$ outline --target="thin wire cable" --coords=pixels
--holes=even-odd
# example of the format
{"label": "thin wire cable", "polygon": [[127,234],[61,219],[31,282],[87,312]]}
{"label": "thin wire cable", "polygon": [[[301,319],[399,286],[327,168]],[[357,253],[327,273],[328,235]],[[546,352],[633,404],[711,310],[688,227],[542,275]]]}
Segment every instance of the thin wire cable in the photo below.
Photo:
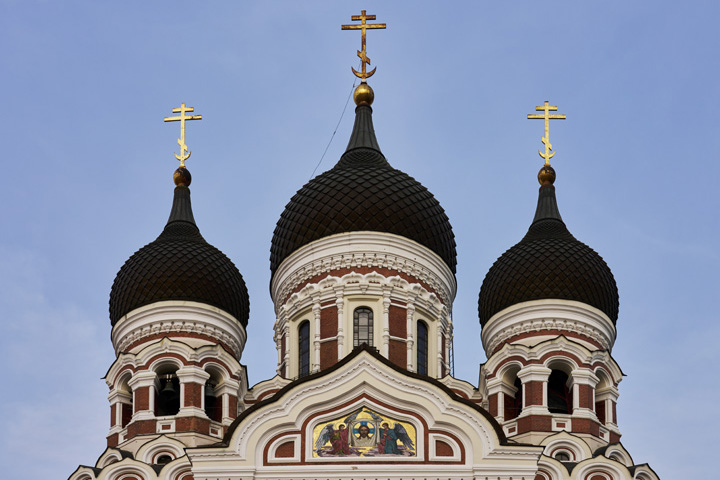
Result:
{"label": "thin wire cable", "polygon": [[352,88],[349,94],[343,109],[340,117],[328,143],[320,159],[312,173],[310,179],[314,177],[315,173],[321,164],[332,142],[346,111],[349,101],[353,94],[354,90],[356,86],[357,79],[355,79],[353,83]]}

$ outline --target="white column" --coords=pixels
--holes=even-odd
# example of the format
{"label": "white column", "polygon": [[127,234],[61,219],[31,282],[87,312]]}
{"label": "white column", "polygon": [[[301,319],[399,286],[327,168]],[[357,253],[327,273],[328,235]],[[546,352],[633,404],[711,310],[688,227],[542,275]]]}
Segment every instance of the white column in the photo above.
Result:
{"label": "white column", "polygon": [[[198,366],[187,365],[177,370],[176,374],[180,384],[180,409],[177,416],[206,416],[204,409],[204,386],[206,382],[210,378],[210,374]],[[201,386],[200,391],[201,406],[187,405],[185,403],[185,391],[186,385],[191,383],[196,384]]]}
{"label": "white column", "polygon": [[442,330],[440,322],[434,322],[437,327],[435,329],[435,334],[437,341],[437,363],[435,377],[438,378],[441,376],[442,368]]}
{"label": "white column", "polygon": [[390,338],[389,331],[389,310],[391,302],[390,297],[390,290],[384,289],[383,294],[383,313],[382,336],[382,354],[387,358],[389,358],[389,342]]}
{"label": "white column", "polygon": [[413,354],[415,326],[414,319],[415,306],[412,299],[407,301],[407,322],[406,326],[407,336],[407,369],[412,372],[416,372],[415,359]]}
{"label": "white column", "polygon": [[150,419],[156,418],[154,412],[155,408],[154,401],[157,376],[154,371],[142,371],[140,372],[136,372],[128,382],[128,385],[133,389],[133,405],[137,405],[137,400],[135,396],[135,392],[138,388],[149,387],[148,410],[142,410],[133,413],[132,421]]}
{"label": "white column", "polygon": [[[533,415],[549,415],[548,404],[548,380],[552,370],[541,365],[526,365],[518,372],[517,377],[521,380],[523,388],[523,409],[520,416]],[[534,405],[524,406],[527,401],[527,393],[526,384],[529,382],[538,382],[542,382],[542,405]]]}
{"label": "white column", "polygon": [[599,378],[590,370],[579,370],[572,370],[569,381],[572,383],[573,395],[573,406],[572,415],[597,420],[597,417],[594,411],[594,400],[591,398],[591,408],[586,407],[580,408],[580,385],[588,385],[594,393],[595,386],[599,383]]}
{"label": "white column", "polygon": [[[233,395],[237,397],[241,385],[236,380],[228,378],[223,381],[219,386],[216,386],[215,391],[217,395],[221,396],[222,400],[222,423],[225,425],[229,425],[234,420],[234,416],[231,416],[229,410],[229,396]],[[235,417],[238,412],[234,412]]]}
{"label": "white column", "polygon": [[514,398],[517,391],[516,387],[504,383],[502,378],[495,377],[487,381],[488,397],[492,396],[493,394],[497,394],[497,404],[498,414],[496,418],[499,422],[503,422],[505,417],[504,407],[505,401],[504,394]]}
{"label": "white column", "polygon": [[290,327],[287,321],[283,325],[284,349],[285,353],[284,355],[283,362],[285,366],[285,373],[288,378],[290,378],[294,375],[297,375],[297,372],[290,372]]}
{"label": "white column", "polygon": [[344,323],[343,307],[344,301],[344,287],[340,286],[335,288],[336,301],[337,315],[338,320],[337,331],[337,340],[338,362],[342,359],[344,355],[344,331],[343,327]]}
{"label": "white column", "polygon": [[595,398],[596,402],[601,402],[604,408],[606,421],[605,426],[609,429],[617,433],[620,433],[617,425],[614,421],[612,407],[613,403],[617,403],[619,392],[617,388],[613,385],[611,385],[595,392]]}
{"label": "white column", "polygon": [[317,300],[314,301],[312,310],[314,317],[314,356],[313,354],[314,359],[312,367],[313,372],[320,370],[320,340],[321,318],[321,309],[320,302]]}

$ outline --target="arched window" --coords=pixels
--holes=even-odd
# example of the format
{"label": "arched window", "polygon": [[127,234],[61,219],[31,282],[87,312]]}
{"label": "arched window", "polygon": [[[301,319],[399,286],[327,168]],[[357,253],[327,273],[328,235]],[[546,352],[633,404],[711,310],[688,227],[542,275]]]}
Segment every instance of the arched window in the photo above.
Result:
{"label": "arched window", "polygon": [[354,325],[353,330],[354,348],[363,344],[371,346],[373,345],[373,313],[371,309],[366,307],[360,307],[355,309],[353,323]]}
{"label": "arched window", "polygon": [[222,376],[219,371],[212,367],[208,367],[207,371],[210,375],[210,378],[206,382],[203,389],[204,403],[204,410],[207,416],[212,420],[218,422],[222,422],[222,397],[217,394],[216,387],[222,382]]}
{"label": "arched window", "polygon": [[300,324],[298,331],[298,335],[299,369],[298,373],[299,377],[305,376],[310,373],[310,321],[305,321]]}
{"label": "arched window", "polygon": [[157,372],[160,384],[160,388],[157,394],[156,411],[156,416],[166,416],[178,414],[180,407],[180,386],[175,367],[169,369],[163,369]]}
{"label": "arched window", "polygon": [[428,375],[428,328],[426,323],[422,321],[418,321],[417,326],[417,373],[424,375]]}
{"label": "arched window", "polygon": [[572,398],[571,393],[567,385],[569,377],[566,373],[560,370],[552,370],[548,380],[548,408],[550,413],[569,414],[572,410]]}
{"label": "arched window", "polygon": [[128,383],[131,375],[126,375],[119,383],[117,390],[121,395],[120,399],[126,399],[117,404],[116,408],[120,408],[120,426],[123,428],[127,426],[131,421],[134,410],[133,393],[131,388]]}
{"label": "arched window", "polygon": [[513,385],[516,389],[515,395],[510,401],[505,404],[505,420],[511,420],[515,418],[519,415],[522,410],[523,404],[522,385],[520,379],[516,377]]}

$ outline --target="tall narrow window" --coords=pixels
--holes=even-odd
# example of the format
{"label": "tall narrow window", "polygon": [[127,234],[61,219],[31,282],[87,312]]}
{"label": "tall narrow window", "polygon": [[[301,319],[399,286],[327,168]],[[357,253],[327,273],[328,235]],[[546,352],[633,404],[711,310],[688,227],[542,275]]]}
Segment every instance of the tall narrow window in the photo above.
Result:
{"label": "tall narrow window", "polygon": [[175,371],[164,373],[158,373],[160,380],[160,388],[156,398],[156,416],[168,416],[178,414],[180,407],[180,387],[179,380]]}
{"label": "tall narrow window", "polygon": [[373,344],[373,314],[372,310],[366,307],[360,307],[354,310],[354,317],[353,321],[354,325],[354,330],[353,337],[354,341],[353,345],[356,347],[365,344],[372,346]]}
{"label": "tall narrow window", "polygon": [[420,320],[417,324],[417,371],[419,374],[426,375],[428,374],[428,328],[426,323]]}
{"label": "tall narrow window", "polygon": [[569,414],[572,410],[572,396],[567,384],[569,378],[567,374],[559,370],[552,370],[548,382],[548,408],[550,413]]}
{"label": "tall narrow window", "polygon": [[[515,418],[519,415],[522,410],[523,404],[522,385],[520,379],[516,377],[513,385],[516,389],[514,397],[506,399],[505,404],[505,420],[511,420]],[[504,399],[504,394],[501,394],[503,397]]]}
{"label": "tall narrow window", "polygon": [[308,375],[310,372],[310,324],[308,320],[301,323],[298,331],[299,335],[299,346],[298,350],[299,354],[299,375],[300,377]]}

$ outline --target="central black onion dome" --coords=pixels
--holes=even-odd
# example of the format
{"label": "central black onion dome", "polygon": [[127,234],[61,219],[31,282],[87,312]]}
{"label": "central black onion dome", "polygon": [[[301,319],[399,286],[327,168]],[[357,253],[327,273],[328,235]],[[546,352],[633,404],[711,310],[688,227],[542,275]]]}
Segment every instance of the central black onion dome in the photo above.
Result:
{"label": "central black onion dome", "polygon": [[301,247],[314,241],[335,234],[360,231],[384,232],[399,235],[415,241],[434,251],[455,274],[456,268],[456,249],[453,231],[448,218],[440,204],[426,188],[407,174],[390,166],[380,150],[373,127],[371,103],[374,96],[369,86],[361,84],[355,92],[356,116],[350,140],[345,152],[334,167],[311,180],[294,195],[283,211],[275,229],[271,247],[271,271],[273,275],[284,259]]}
{"label": "central black onion dome", "polygon": [[115,325],[118,320],[131,311],[142,306],[165,300],[183,300],[204,303],[221,309],[233,316],[246,328],[249,316],[249,296],[242,276],[230,259],[204,239],[195,223],[191,206],[189,185],[190,181],[189,173],[184,167],[175,172],[176,185],[171,213],[164,230],[155,241],[143,247],[130,257],[122,267],[116,277],[111,290],[109,306],[111,323]]}
{"label": "central black onion dome", "polygon": [[576,239],[568,230],[559,213],[554,188],[555,173],[551,166],[542,168],[538,176],[541,183],[537,208],[533,222],[524,238],[517,244],[505,252],[493,265],[483,281],[479,296],[479,316],[482,327],[495,314],[508,307],[523,302],[542,299],[558,299],[579,301],[595,307],[605,313],[613,323],[617,322],[619,303],[617,285],[610,269],[601,256],[588,246]]}

